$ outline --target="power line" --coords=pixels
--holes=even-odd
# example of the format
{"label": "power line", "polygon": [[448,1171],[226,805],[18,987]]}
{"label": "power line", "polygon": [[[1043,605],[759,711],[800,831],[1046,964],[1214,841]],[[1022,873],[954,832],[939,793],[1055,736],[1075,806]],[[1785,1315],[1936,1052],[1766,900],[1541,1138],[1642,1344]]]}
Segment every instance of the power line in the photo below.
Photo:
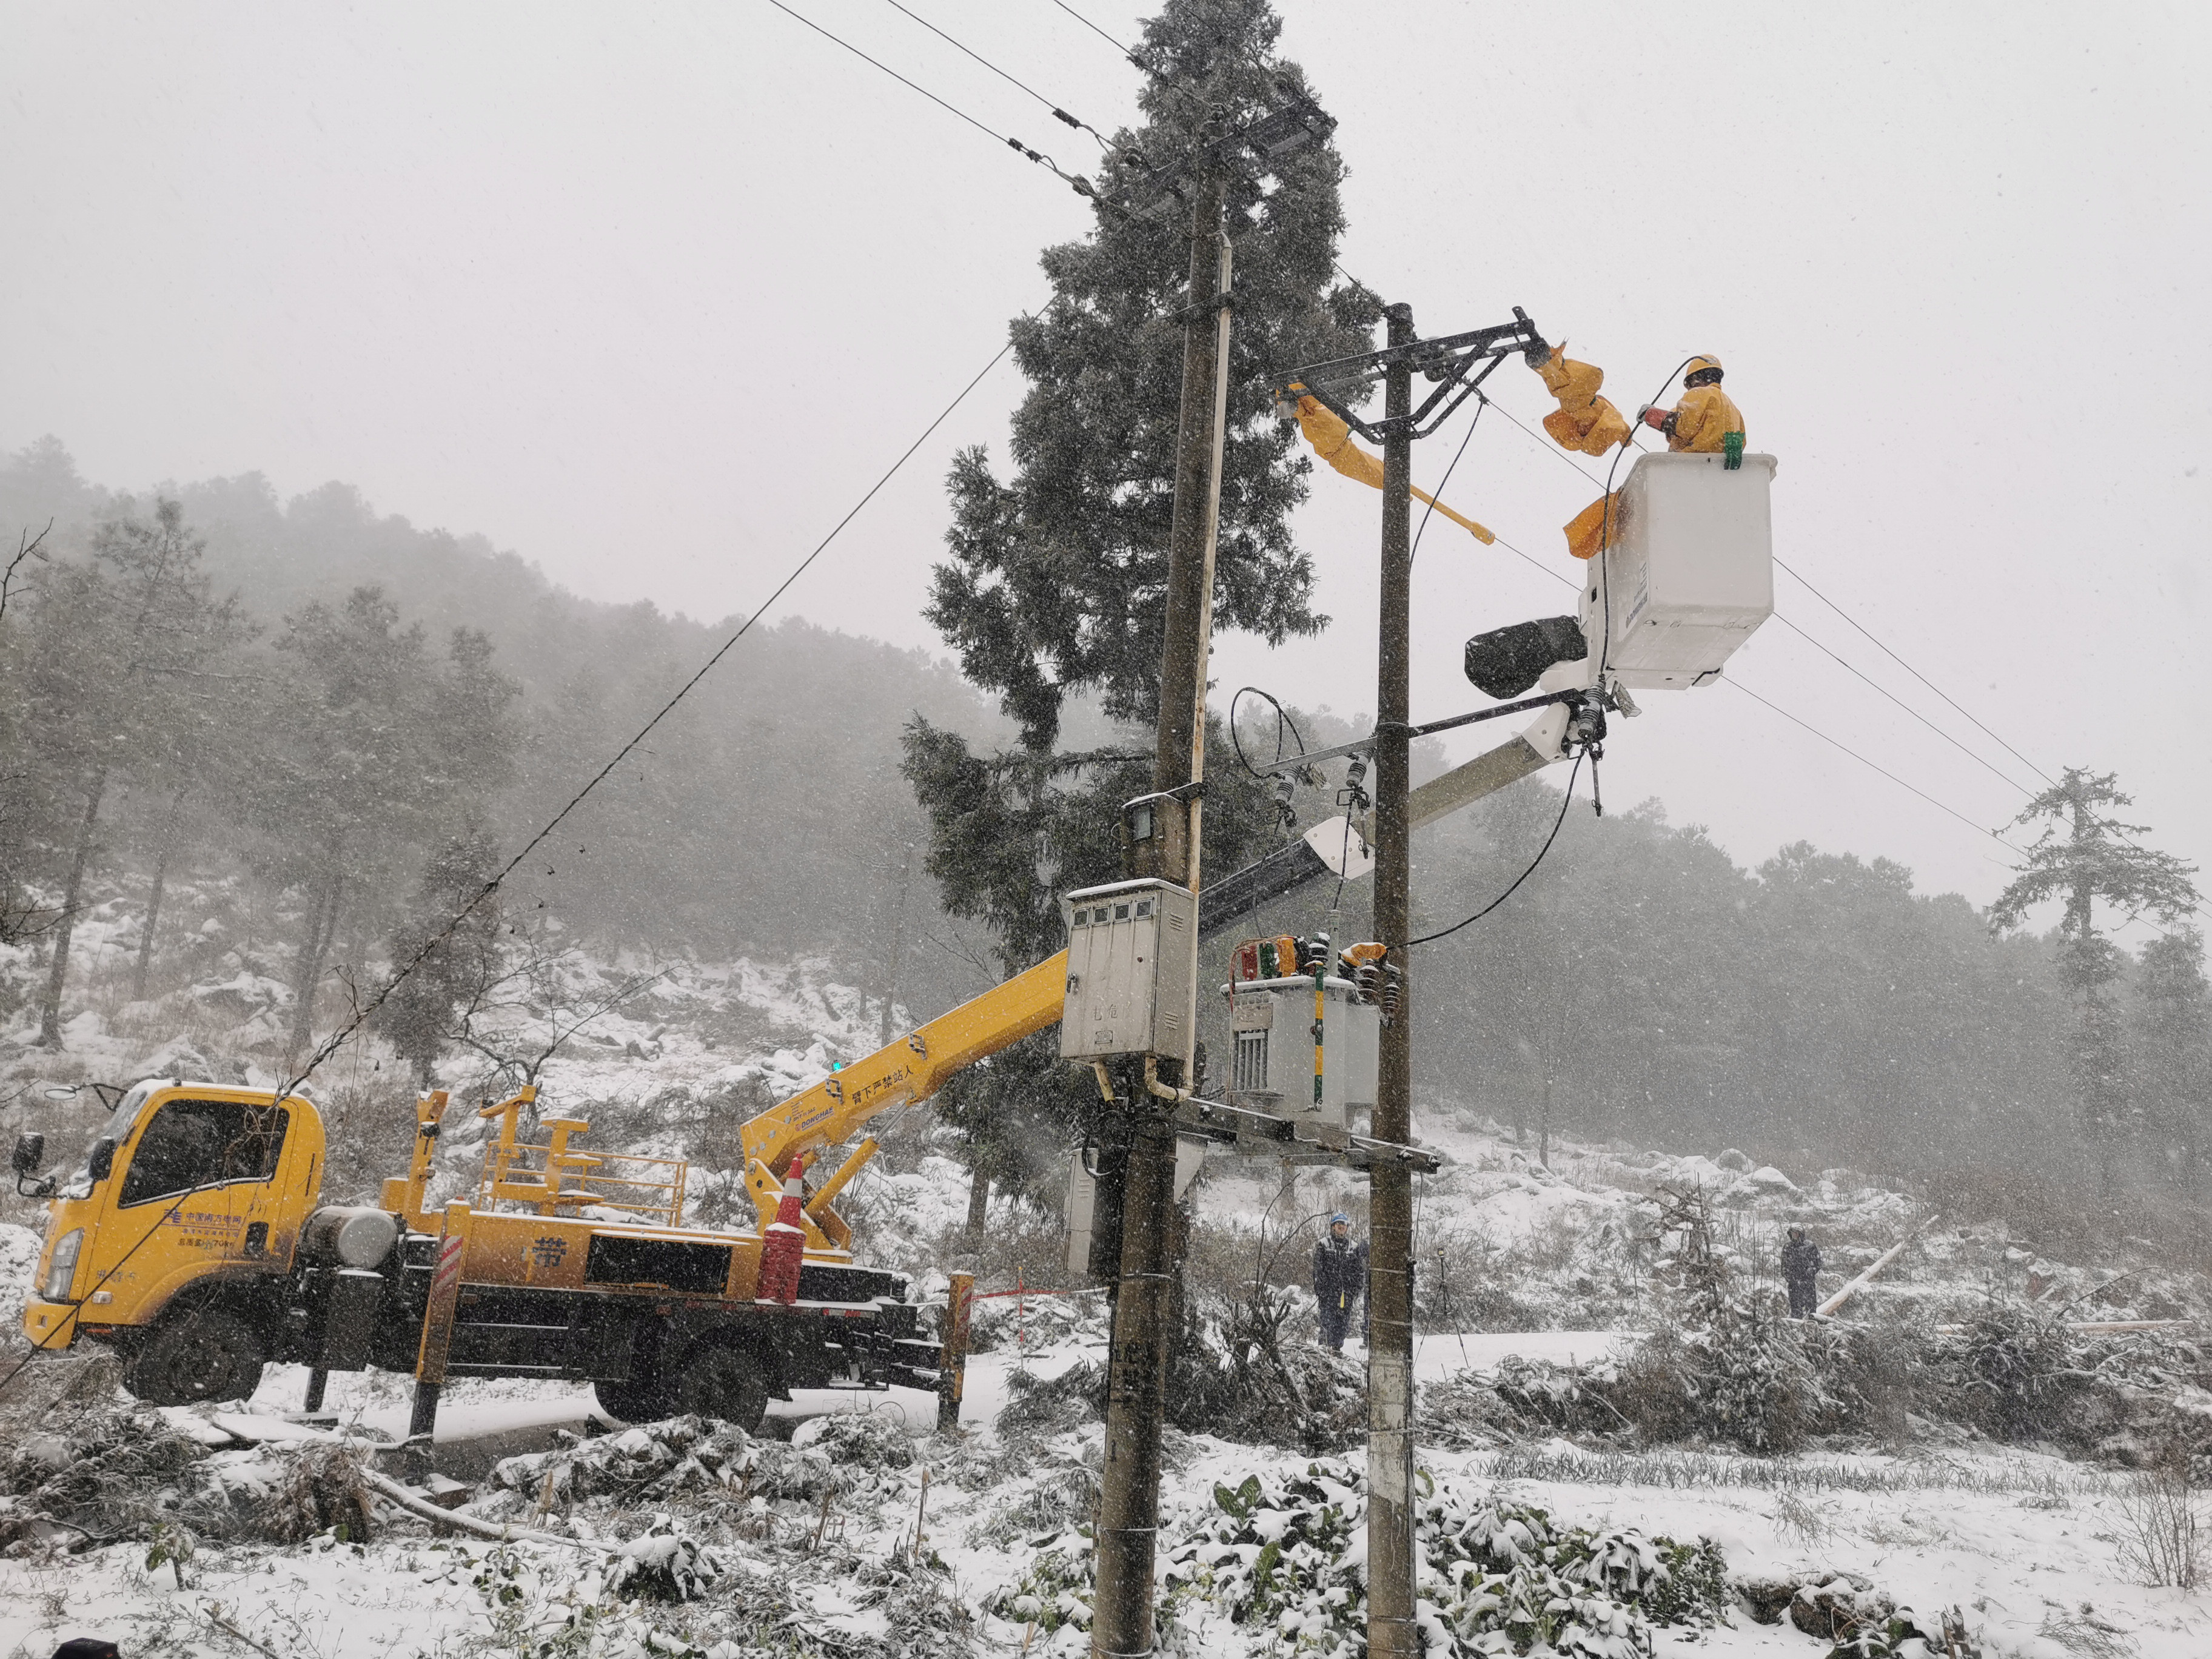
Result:
{"label": "power line", "polygon": [[1979,834],[1985,835],[2016,854],[2024,855],[2021,849],[2003,839],[2002,836],[1909,783],[1863,755],[1771,702],[1737,679],[1723,678],[1722,681],[1843,752],[1930,805],[1970,827]]}
{"label": "power line", "polygon": [[775,7],[988,136],[1053,173],[1081,195],[1097,200],[1096,193],[1087,180],[1064,172],[1050,156],[1032,149],[1015,137],[998,133],[991,127],[791,8],[781,0],[768,0]]}
{"label": "power line", "polygon": [[1112,46],[1127,59],[1141,69],[1143,65],[1137,62],[1133,49],[1124,45],[1091,20],[1066,3],[1066,0],[1054,0],[1054,5]]}
{"label": "power line", "polygon": [[1774,562],[1808,591],[1927,688],[2047,782],[2055,784],[2057,781],[1981,721],[1818,589],[1808,580],[1778,556]]}
{"label": "power line", "polygon": [[1053,116],[1072,128],[1089,132],[1110,155],[1115,149],[1093,126],[1062,108],[1049,99],[896,0],[885,0],[888,4],[1046,106]]}
{"label": "power line", "polygon": [[1812,635],[1790,618],[1777,611],[1773,617],[1819,651],[2011,788],[2033,799],[2036,793],[2021,784],[1883,686]]}
{"label": "power line", "polygon": [[1013,347],[1010,339],[941,410],[840,520],[710,657],[526,844],[394,973],[366,1006],[316,1048],[300,1073],[276,1093],[279,1102],[300,1087],[380,1009],[402,982],[480,906],[649,735],[703,679],[811,565]]}

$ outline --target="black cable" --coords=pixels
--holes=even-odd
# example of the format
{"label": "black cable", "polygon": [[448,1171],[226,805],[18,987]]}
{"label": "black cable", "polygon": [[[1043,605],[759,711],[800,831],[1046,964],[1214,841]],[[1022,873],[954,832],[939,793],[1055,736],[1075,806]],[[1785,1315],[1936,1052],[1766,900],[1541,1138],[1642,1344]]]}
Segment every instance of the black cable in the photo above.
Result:
{"label": "black cable", "polygon": [[2018,854],[2022,851],[1996,833],[1911,785],[1854,750],[1768,700],[1738,680],[1724,677],[1720,683],[1729,685],[1888,779],[1915,795]]}
{"label": "black cable", "polygon": [[987,135],[1050,171],[1081,195],[1094,200],[1100,200],[1088,181],[1062,171],[1050,156],[1034,149],[1015,137],[999,134],[988,125],[792,9],[781,0],[768,0],[770,4],[873,66]]}
{"label": "black cable", "polygon": [[927,426],[848,513],[731,635],[645,724],[499,872],[490,878],[458,913],[395,971],[371,1000],[313,1053],[303,1069],[275,1096],[279,1103],[299,1088],[366,1023],[408,976],[471,915],[628,756],[633,752],[809,568],[1013,347],[1010,339]]}
{"label": "black cable", "polygon": [[1777,556],[1774,562],[1906,672],[2046,782],[2056,785],[2057,780],[1993,731],[1874,635],[1790,566]]}
{"label": "black cable", "polygon": [[1261,780],[1268,776],[1253,767],[1242,749],[1237,726],[1237,708],[1243,696],[1252,695],[1267,702],[1275,711],[1278,721],[1277,763],[1283,758],[1281,737],[1285,726],[1297,742],[1301,757],[1307,752],[1307,744],[1292,720],[1277,699],[1261,689],[1249,685],[1240,688],[1232,697],[1228,722],[1232,747],[1239,762],[1251,776]]}
{"label": "black cable", "polygon": [[1495,911],[1531,876],[1547,856],[1561,830],[1571,804],[1573,788],[1585,756],[1578,754],[1564,792],[1561,807],[1551,831],[1534,859],[1504,891],[1484,908],[1450,927],[1407,941],[1401,948],[1406,950],[1450,936]]}
{"label": "black cable", "polygon": [[1475,392],[1477,408],[1459,447],[1425,507],[1420,524],[1417,528],[1408,556],[1409,567],[1417,556],[1419,544],[1428,522],[1435,510],[1437,500],[1443,494],[1452,475],[1468,447],[1488,399],[1478,388]]}
{"label": "black cable", "polygon": [[1109,155],[1115,153],[1115,148],[1096,128],[1062,108],[1035,89],[896,0],[885,0],[888,4],[1044,106],[1054,117],[1073,129],[1089,132]]}
{"label": "black cable", "polygon": [[1089,19],[1066,3],[1066,0],[1053,0],[1054,3],[1063,11],[1112,46],[1127,59],[1135,63],[1135,55],[1133,49],[1124,45]]}

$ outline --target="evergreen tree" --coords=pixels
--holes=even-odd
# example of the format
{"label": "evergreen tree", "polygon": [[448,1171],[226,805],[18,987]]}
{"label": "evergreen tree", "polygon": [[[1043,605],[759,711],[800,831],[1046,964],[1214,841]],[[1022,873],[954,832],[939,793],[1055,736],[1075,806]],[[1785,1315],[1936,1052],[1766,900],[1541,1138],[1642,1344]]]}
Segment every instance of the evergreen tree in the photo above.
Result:
{"label": "evergreen tree", "polygon": [[496,895],[474,902],[503,862],[489,835],[472,829],[436,848],[424,870],[411,918],[392,934],[390,947],[394,971],[422,958],[386,1000],[377,1024],[395,1049],[413,1066],[417,1091],[427,1091],[434,1085],[436,1063],[453,1039],[461,1012],[482,998],[502,971],[500,951],[501,913]]}
{"label": "evergreen tree", "polygon": [[235,717],[236,652],[251,635],[234,596],[217,600],[200,565],[206,544],[186,528],[179,503],[163,500],[150,523],[128,515],[103,523],[94,535],[89,562],[62,567],[42,587],[25,675],[26,726],[40,786],[56,809],[61,890],[40,1012],[40,1041],[58,1047],[73,934],[100,843],[102,816],[112,783],[120,773],[160,774],[196,748],[208,726]]}
{"label": "evergreen tree", "polygon": [[[1054,290],[1042,313],[1012,325],[1016,359],[1031,386],[1012,422],[1012,477],[1000,478],[980,447],[958,455],[948,479],[954,519],[927,613],[958,653],[962,668],[1018,723],[1016,750],[979,757],[956,735],[918,720],[908,728],[906,773],[932,822],[927,870],[943,884],[947,909],[988,923],[1010,972],[1060,948],[1059,891],[1115,878],[1117,805],[1150,788],[1151,721],[1156,717],[1184,341],[1183,295],[1190,255],[1187,218],[1138,219],[1102,204],[1089,237],[1047,250],[1042,262]],[[1235,311],[1214,601],[1215,627],[1255,632],[1273,643],[1326,625],[1310,607],[1313,565],[1291,537],[1288,514],[1304,497],[1310,465],[1272,416],[1268,372],[1364,349],[1381,308],[1374,295],[1335,276],[1343,164],[1333,147],[1320,143],[1276,161],[1270,181],[1231,174],[1226,221],[1235,245]],[[1273,54],[1280,27],[1267,0],[1170,0],[1144,31],[1143,127],[1115,137],[1158,167],[1188,155],[1206,131],[1234,129],[1275,108],[1284,87],[1305,88],[1303,70]],[[968,1131],[979,1176],[1010,1164],[1022,1103],[1057,1120],[1082,1108],[1048,1040],[1033,1040],[947,1091],[945,1111]],[[1269,821],[1254,790],[1209,753],[1203,866],[1218,875],[1247,861]],[[1087,696],[1124,727],[1116,750],[1075,756],[1057,751],[1066,700]]]}
{"label": "evergreen tree", "polygon": [[2135,982],[2136,1006],[2136,1076],[2147,1130],[2157,1138],[2171,1173],[2187,1192],[2195,1194],[2212,1101],[2212,987],[2204,973],[2203,932],[2184,925],[2142,947]]}
{"label": "evergreen tree", "polygon": [[2100,899],[2130,915],[2148,914],[2169,925],[2197,907],[2193,866],[2135,842],[2146,826],[2117,823],[2104,814],[2132,800],[2117,789],[2114,775],[2068,768],[2060,781],[2033,800],[2014,822],[2044,826],[2023,866],[1990,910],[1990,925],[1999,932],[2019,925],[2029,907],[2057,898],[2064,905],[2057,928],[2059,977],[2075,1001],[2077,1019],[2071,1059],[2085,1132],[2098,1158],[2100,1191],[2111,1193],[2121,1143],[2134,1126],[2123,1071],[2119,1014],[2111,988],[2122,972],[2123,954],[2097,927],[2094,906]]}
{"label": "evergreen tree", "polygon": [[273,763],[255,775],[255,810],[268,835],[264,860],[272,876],[305,897],[294,963],[295,1006],[288,1051],[296,1055],[312,1031],[315,996],[343,922],[352,917],[362,931],[383,926],[377,896],[404,889],[425,850],[452,836],[454,818],[476,816],[470,803],[494,793],[506,783],[514,748],[507,710],[516,689],[490,666],[491,647],[480,633],[454,629],[443,666],[432,659],[420,625],[402,629],[396,607],[376,587],[362,587],[336,610],[313,603],[290,617],[278,647],[299,689],[283,708]]}

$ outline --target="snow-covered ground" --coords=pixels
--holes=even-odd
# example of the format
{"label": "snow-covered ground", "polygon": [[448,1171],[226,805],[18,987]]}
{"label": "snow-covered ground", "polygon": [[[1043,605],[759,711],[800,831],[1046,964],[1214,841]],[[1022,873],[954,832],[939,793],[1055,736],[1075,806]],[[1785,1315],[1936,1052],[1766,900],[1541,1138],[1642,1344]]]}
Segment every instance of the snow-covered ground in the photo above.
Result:
{"label": "snow-covered ground", "polygon": [[[131,1655],[169,1650],[280,1659],[449,1659],[494,1649],[524,1656],[710,1652],[773,1610],[794,1653],[1078,1652],[1082,1637],[1001,1613],[1083,1514],[1101,1436],[1090,1418],[1002,1434],[999,1420],[1033,1382],[1102,1356],[1095,1297],[991,1303],[958,1435],[936,1435],[931,1395],[803,1395],[775,1411],[809,1421],[858,1415],[912,1442],[910,1463],[854,1451],[800,1498],[755,1489],[724,1468],[672,1497],[653,1486],[628,1508],[544,1511],[486,1475],[497,1459],[606,1431],[586,1388],[524,1382],[457,1383],[440,1412],[441,1462],[476,1490],[472,1510],[629,1543],[663,1514],[725,1558],[720,1588],[694,1603],[624,1601],[599,1572],[600,1549],[447,1537],[389,1514],[366,1546],[326,1534],[297,1546],[204,1540],[179,1564],[177,1537],[12,1543],[0,1560],[0,1659],[39,1659],[66,1634],[110,1634]],[[1713,1449],[1623,1451],[1540,1437],[1422,1456],[1443,1487],[1541,1505],[1562,1524],[1714,1541],[1738,1583],[1852,1575],[1905,1607],[1959,1609],[1989,1654],[2060,1659],[2212,1655],[2212,1624],[2197,1594],[2143,1588],[2122,1556],[2130,1477],[2116,1468],[1953,1434],[1917,1434],[1887,1452],[1833,1445],[1771,1460]],[[1713,1206],[1717,1244],[1749,1283],[1770,1283],[1783,1228],[1806,1224],[1827,1254],[1831,1289],[1923,1218],[1916,1200],[1842,1170],[1776,1170],[1722,1148],[1692,1155],[1555,1143],[1547,1165],[1500,1127],[1435,1100],[1417,1103],[1422,1133],[1448,1160],[1420,1188],[1421,1383],[1432,1388],[1519,1361],[1583,1366],[1630,1352],[1652,1313],[1650,1194],[1694,1187]],[[701,1157],[721,1115],[752,1111],[873,1047],[878,1012],[820,965],[596,961],[578,955],[546,981],[571,1013],[655,975],[568,1039],[540,1079],[549,1105],[617,1124],[625,1149]],[[221,974],[153,1004],[102,998],[71,1023],[61,1056],[29,1050],[25,1013],[0,1034],[0,1091],[18,1124],[47,1127],[58,1163],[95,1120],[83,1103],[46,1103],[45,1085],[163,1074],[273,1083],[286,991],[274,977],[210,952]],[[1996,1224],[1933,1224],[1860,1309],[1955,1317],[1990,1295],[2056,1285],[2058,1301],[2101,1286],[2120,1263],[2054,1261]],[[927,1112],[843,1203],[872,1258],[941,1291],[946,1242],[967,1215],[967,1176],[927,1141]],[[1293,1272],[1329,1209],[1364,1210],[1357,1179],[1308,1170],[1287,1194],[1275,1166],[1215,1159],[1196,1188],[1200,1227],[1223,1257]],[[241,1494],[281,1492],[295,1460],[332,1431],[290,1422],[303,1373],[272,1366],[254,1401],[169,1415],[211,1445],[210,1475]],[[1289,1480],[1313,1461],[1292,1451],[1171,1433],[1162,1537],[1189,1537],[1249,1476]],[[2111,1319],[2202,1314],[2212,1286],[2167,1264],[2130,1261],[2134,1276],[2096,1304]],[[1717,1629],[1660,1629],[1659,1651],[1815,1655],[1830,1644],[1741,1612]],[[408,1414],[404,1378],[335,1376],[328,1401],[340,1436],[394,1440]],[[329,1099],[393,1093],[392,1057],[364,1042],[317,1085]],[[0,1223],[0,1312],[12,1330],[38,1241],[26,1227]],[[1207,1651],[1255,1658],[1287,1650],[1266,1626],[1232,1626],[1192,1607]],[[8,1428],[0,1458],[70,1457],[71,1422]],[[129,919],[112,906],[87,919],[80,951],[114,957]],[[516,1045],[558,1028],[557,1009],[521,1000],[501,1017]],[[441,1147],[441,1188],[473,1184],[477,1149],[464,1132]],[[1000,1199],[992,1233],[1045,1228],[1045,1217]],[[965,1632],[930,1622],[945,1606],[965,1610]],[[712,1195],[718,1176],[708,1157],[694,1187]]]}

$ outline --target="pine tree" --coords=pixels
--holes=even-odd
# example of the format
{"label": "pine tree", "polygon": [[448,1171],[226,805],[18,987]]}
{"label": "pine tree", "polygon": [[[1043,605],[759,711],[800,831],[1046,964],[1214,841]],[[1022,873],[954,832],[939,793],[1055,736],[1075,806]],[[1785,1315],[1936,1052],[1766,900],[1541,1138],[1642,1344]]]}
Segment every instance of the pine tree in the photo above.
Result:
{"label": "pine tree", "polygon": [[2147,1129],[2160,1142],[2172,1176],[2186,1192],[2195,1193],[2209,1118],[2212,1118],[2212,988],[2203,968],[2203,933],[2195,927],[2184,925],[2142,947],[2135,982],[2136,1015],[2134,1068]]}
{"label": "pine tree", "polygon": [[252,633],[234,596],[217,600],[200,565],[206,544],[186,528],[179,503],[163,500],[150,523],[128,515],[103,523],[93,536],[90,562],[59,569],[42,587],[26,673],[30,745],[38,751],[41,785],[66,810],[60,830],[62,887],[40,1014],[40,1041],[58,1047],[75,925],[101,846],[102,812],[118,774],[161,775],[196,748],[209,726],[235,716],[234,653]]}
{"label": "pine tree", "polygon": [[461,1012],[483,996],[502,971],[498,943],[501,923],[496,896],[477,899],[502,862],[490,837],[480,830],[470,830],[437,847],[426,866],[410,919],[393,933],[390,947],[394,970],[422,958],[390,994],[377,1022],[386,1038],[413,1068],[418,1091],[434,1086],[436,1062],[453,1040]]}
{"label": "pine tree", "polygon": [[312,1031],[316,993],[344,921],[381,930],[379,895],[405,890],[426,851],[453,836],[456,820],[475,817],[471,803],[495,793],[509,776],[514,744],[507,711],[516,689],[491,667],[489,642],[471,630],[455,629],[442,666],[431,656],[420,626],[400,628],[397,607],[376,587],[362,587],[336,610],[313,603],[289,617],[277,647],[298,688],[283,706],[271,764],[255,776],[253,809],[268,835],[263,857],[269,873],[306,899],[294,961],[295,1007],[288,1051],[296,1055]]}
{"label": "pine tree", "polygon": [[2018,872],[1990,913],[1992,929],[2002,931],[2018,926],[2030,907],[2054,899],[2063,901],[2057,932],[2059,979],[2076,1001],[2077,1018],[2071,1057],[2084,1130],[2098,1158],[2100,1189],[2110,1194],[2122,1143],[2134,1127],[2123,1066],[2120,1018],[2112,988],[2121,974],[2124,955],[2096,926],[2094,906],[2100,900],[2131,915],[2146,914],[2170,925],[2197,907],[2194,866],[2136,843],[2147,827],[2114,822],[2106,814],[2132,801],[2116,787],[2115,775],[2067,768],[2060,781],[2033,800],[2014,823],[2045,826]]}
{"label": "pine tree", "polygon": [[[932,823],[926,869],[942,884],[948,909],[990,926],[1008,971],[1028,967],[1061,945],[1057,897],[1065,888],[1115,878],[1118,804],[1150,789],[1151,723],[1156,716],[1182,368],[1188,221],[1134,218],[1102,204],[1089,237],[1047,250],[1042,261],[1054,293],[1040,314],[1012,325],[1016,360],[1031,385],[1012,423],[1012,477],[1001,479],[981,447],[960,453],[951,471],[951,559],[936,568],[929,612],[973,683],[994,694],[1020,728],[1017,750],[981,757],[960,738],[918,719],[908,728],[905,772]],[[1254,632],[1273,643],[1326,626],[1311,608],[1312,562],[1293,541],[1288,514],[1305,497],[1310,465],[1273,416],[1267,373],[1364,349],[1381,307],[1373,295],[1335,275],[1343,163],[1333,147],[1321,143],[1274,162],[1271,184],[1231,175],[1226,219],[1235,246],[1235,307],[1215,596],[1215,627]],[[1304,73],[1273,53],[1281,26],[1267,0],[1170,0],[1146,27],[1139,55],[1152,78],[1139,99],[1146,125],[1115,138],[1157,167],[1188,155],[1210,122],[1232,128],[1266,114]],[[940,1103],[968,1134],[980,1184],[994,1169],[1011,1176],[1032,1115],[1063,1121],[1096,1101],[1066,1079],[1049,1036],[1033,1040],[959,1080]],[[1212,755],[1210,737],[1203,866],[1219,874],[1248,861],[1270,823],[1259,792]],[[1066,699],[1089,696],[1122,729],[1115,748],[1076,755],[1057,750]]]}

